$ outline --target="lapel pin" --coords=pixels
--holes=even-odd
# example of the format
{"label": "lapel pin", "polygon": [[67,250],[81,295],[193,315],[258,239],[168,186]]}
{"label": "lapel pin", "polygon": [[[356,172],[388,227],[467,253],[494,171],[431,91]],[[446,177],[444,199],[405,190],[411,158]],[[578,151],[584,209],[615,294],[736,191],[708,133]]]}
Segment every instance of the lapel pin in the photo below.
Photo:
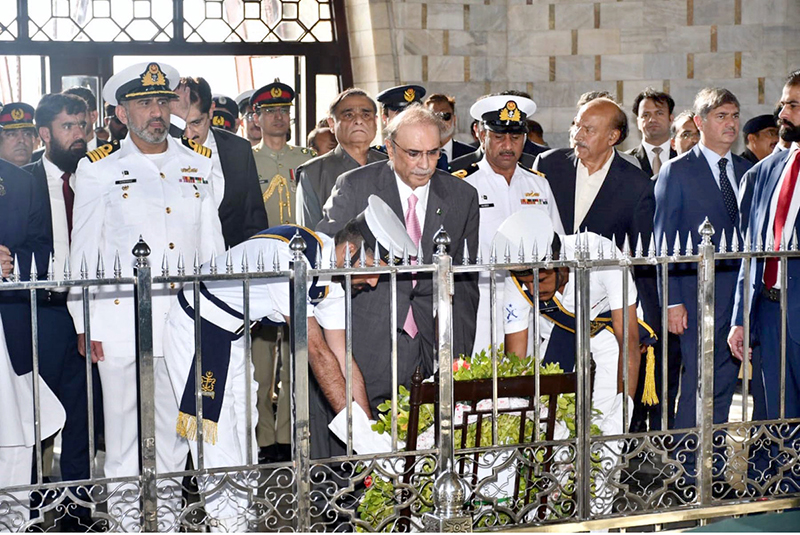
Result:
{"label": "lapel pin", "polygon": [[437,208],[436,213],[437,215],[441,215],[442,213],[442,212],[441,208]]}

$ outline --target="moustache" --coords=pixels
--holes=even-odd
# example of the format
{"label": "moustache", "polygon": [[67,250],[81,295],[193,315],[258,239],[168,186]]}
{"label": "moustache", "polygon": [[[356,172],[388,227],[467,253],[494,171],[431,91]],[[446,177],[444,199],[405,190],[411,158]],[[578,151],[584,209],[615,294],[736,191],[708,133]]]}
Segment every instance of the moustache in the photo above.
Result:
{"label": "moustache", "polygon": [[85,151],[87,147],[86,142],[83,140],[73,142],[69,147],[69,150],[74,151],[80,150]]}
{"label": "moustache", "polygon": [[159,125],[165,128],[166,128],[166,123],[163,119],[157,118],[156,119],[152,119],[148,124],[150,126]]}
{"label": "moustache", "polygon": [[784,126],[788,128],[795,128],[795,125],[791,122],[785,119],[781,118],[779,120],[779,126]]}
{"label": "moustache", "polygon": [[512,151],[501,151],[500,154],[500,156],[515,156],[515,153]]}

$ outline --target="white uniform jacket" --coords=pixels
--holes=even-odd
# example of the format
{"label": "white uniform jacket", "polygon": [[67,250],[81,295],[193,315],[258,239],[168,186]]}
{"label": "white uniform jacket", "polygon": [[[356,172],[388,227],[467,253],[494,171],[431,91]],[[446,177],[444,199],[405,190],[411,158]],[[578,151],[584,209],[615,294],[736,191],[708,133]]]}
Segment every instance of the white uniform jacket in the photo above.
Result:
{"label": "white uniform jacket", "polygon": [[[160,268],[165,252],[170,266],[175,270],[181,251],[188,265],[192,263],[196,249],[205,260],[225,249],[211,182],[212,162],[208,148],[199,146],[194,150],[171,137],[167,137],[168,149],[164,154],[144,155],[128,136],[116,150],[110,145],[102,146],[81,161],[76,172],[76,186],[70,259],[73,277],[78,279],[82,258],[86,259],[90,278],[95,277],[99,255],[103,260],[106,277],[112,277],[115,255],[118,251],[123,277],[132,277],[135,258],[131,251],[141,235],[152,251],[149,260],[154,271]],[[91,339],[122,344],[116,348],[133,355],[135,335],[135,313],[132,285],[118,285],[92,289],[90,307]],[[153,285],[153,342],[155,355],[162,355],[162,334],[171,300],[176,290],[162,285]],[[78,333],[85,332],[80,290],[72,290],[70,309]]]}

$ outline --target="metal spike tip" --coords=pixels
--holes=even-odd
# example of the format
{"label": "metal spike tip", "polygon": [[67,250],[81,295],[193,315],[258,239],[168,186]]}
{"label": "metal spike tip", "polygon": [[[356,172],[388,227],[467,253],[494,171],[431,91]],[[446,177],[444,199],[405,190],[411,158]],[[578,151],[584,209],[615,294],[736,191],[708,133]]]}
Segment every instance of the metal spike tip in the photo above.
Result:
{"label": "metal spike tip", "polygon": [[552,249],[552,244],[549,238],[546,242],[545,247],[545,262],[548,263],[552,262],[553,258]]}
{"label": "metal spike tip", "polygon": [[[241,268],[241,272],[243,273],[247,273],[249,272],[249,268],[247,251],[245,249],[242,254]],[[319,261],[319,256],[318,259]]]}
{"label": "metal spike tip", "polygon": [[538,262],[540,259],[538,251],[538,241],[534,240],[532,248],[532,262]]}
{"label": "metal spike tip", "polygon": [[787,246],[786,235],[785,231],[781,233],[781,236],[779,244],[779,251],[785,251]]}
{"label": "metal spike tip", "polygon": [[629,257],[631,253],[629,240],[629,236],[626,234],[624,239],[623,248],[622,252],[624,257]]}
{"label": "metal spike tip", "polygon": [[634,254],[636,258],[642,257],[643,255],[643,246],[641,233],[638,233],[637,238],[635,250]]}
{"label": "metal spike tip", "polygon": [[727,241],[725,229],[723,228],[720,236],[719,247],[719,252],[722,253],[726,253],[727,251]]}
{"label": "metal spike tip", "polygon": [[38,275],[36,262],[35,253],[32,253],[31,263],[30,276],[30,281],[34,281],[38,280]]}
{"label": "metal spike tip", "polygon": [[743,246],[743,252],[750,252],[752,247],[752,240],[751,236],[750,229],[748,228],[745,234]]}
{"label": "metal spike tip", "polygon": [[55,270],[54,257],[52,253],[50,253],[48,259],[48,261],[47,280],[50,281],[54,280],[55,276]]}
{"label": "metal spike tip", "polygon": [[402,254],[403,258],[403,265],[406,266],[410,265],[410,260],[408,251],[406,245],[404,245]]}
{"label": "metal spike tip", "polygon": [[97,259],[96,276],[98,278],[104,278],[104,261],[103,256],[99,250],[98,251]]}
{"label": "metal spike tip", "polygon": [[257,272],[262,274],[265,270],[265,264],[263,252],[263,249],[259,249],[258,255],[257,258]]}
{"label": "metal spike tip", "polygon": [[393,243],[390,247],[390,261],[392,265],[395,265],[396,254],[395,249]]}
{"label": "metal spike tip", "polygon": [[113,265],[114,274],[115,278],[121,278],[122,274],[120,257],[119,255],[119,251],[117,250],[115,251],[114,266]]}
{"label": "metal spike tip", "polygon": [[12,279],[15,283],[20,281],[20,276],[19,263],[17,255],[15,253],[14,258],[14,265],[12,273]]}
{"label": "metal spike tip", "polygon": [[506,244],[504,255],[504,263],[508,265],[511,261],[510,243],[508,241]]}
{"label": "metal spike tip", "polygon": [[336,252],[335,248],[332,248],[329,260],[329,269],[335,269],[336,267]]}
{"label": "metal spike tip", "polygon": [[483,263],[482,249],[479,243],[478,247],[476,259],[476,265],[484,264]]}
{"label": "metal spike tip", "polygon": [[601,260],[604,259],[604,254],[603,245],[601,241],[598,241],[597,245],[597,259]]}
{"label": "metal spike tip", "polygon": [[162,269],[162,276],[168,276],[169,274],[169,263],[167,254],[166,250],[165,250],[162,256],[161,271]]}
{"label": "metal spike tip", "polygon": [[281,270],[281,266],[279,254],[277,248],[274,252],[273,259],[273,270],[277,272]]}
{"label": "metal spike tip", "polygon": [[177,266],[178,275],[181,276],[185,275],[185,260],[182,251],[179,251]]}
{"label": "metal spike tip", "polygon": [[462,265],[469,265],[471,260],[470,255],[467,239],[464,239],[464,244],[462,256]]}
{"label": "metal spike tip", "polygon": [[525,260],[524,239],[522,237],[520,240],[518,252],[518,262],[522,263],[526,261]]}
{"label": "metal spike tip", "polygon": [[676,230],[675,240],[673,244],[673,256],[680,256],[680,247],[681,245],[680,232]]}
{"label": "metal spike tip", "polygon": [[360,249],[359,254],[359,259],[360,267],[363,267],[362,268],[366,266],[366,250],[364,241],[362,240]]}
{"label": "metal spike tip", "polygon": [[318,242],[317,244],[315,268],[315,269],[319,270],[322,269],[322,251],[321,247]]}
{"label": "metal spike tip", "polygon": [[760,232],[756,234],[755,252],[761,252],[763,248],[763,242],[762,237]]}
{"label": "metal spike tip", "polygon": [[226,254],[226,273],[228,274],[232,274],[233,272],[233,267],[232,256],[230,247],[229,247]]}
{"label": "metal spike tip", "polygon": [[70,255],[67,255],[65,258],[63,273],[64,271],[64,279],[67,280],[71,280],[72,276],[71,274]]}
{"label": "metal spike tip", "polygon": [[738,253],[739,251],[739,235],[738,231],[734,230],[732,235],[731,244],[731,252]]}
{"label": "metal spike tip", "polygon": [[793,231],[792,236],[789,247],[791,251],[796,251],[798,247],[798,239],[797,230],[796,227]]}
{"label": "metal spike tip", "polygon": [[216,251],[213,251],[210,258],[209,262],[209,266],[212,273],[215,274],[217,273]]}
{"label": "metal spike tip", "polygon": [[351,266],[350,244],[349,240],[348,242],[345,243],[345,256],[343,266],[344,264],[344,268],[350,268]]}
{"label": "metal spike tip", "polygon": [[[88,265],[86,259],[85,254],[86,253],[82,254],[80,269],[81,279],[88,279]],[[15,260],[15,268],[16,266],[16,258]]]}
{"label": "metal spike tip", "polygon": [[193,270],[194,274],[199,274],[201,265],[199,257],[199,252],[196,248],[195,250],[193,262]]}
{"label": "metal spike tip", "polygon": [[380,245],[377,239],[376,239],[373,250],[373,266],[379,266],[380,264]]}
{"label": "metal spike tip", "polygon": [[693,254],[693,249],[694,251],[692,240],[692,235],[690,231],[688,234],[687,232],[687,237],[685,250],[685,254],[688,256]]}
{"label": "metal spike tip", "polygon": [[490,264],[495,264],[497,261],[496,243],[493,239],[492,243],[489,261]]}
{"label": "metal spike tip", "polygon": [[660,255],[661,256],[663,257],[668,256],[669,252],[667,238],[666,233],[662,233],[662,238],[661,242]]}
{"label": "metal spike tip", "polygon": [[654,233],[650,234],[648,249],[648,257],[651,258],[655,258],[656,256],[656,244],[655,240]]}

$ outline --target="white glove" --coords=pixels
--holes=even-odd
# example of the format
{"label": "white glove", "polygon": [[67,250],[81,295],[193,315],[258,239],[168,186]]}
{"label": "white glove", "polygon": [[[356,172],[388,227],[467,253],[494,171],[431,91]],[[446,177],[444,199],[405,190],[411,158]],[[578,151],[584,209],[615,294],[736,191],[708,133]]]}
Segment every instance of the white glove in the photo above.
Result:
{"label": "white glove", "polygon": [[[616,435],[624,433],[625,428],[629,426],[632,418],[632,414],[634,406],[632,398],[619,392],[614,399],[613,405],[603,416],[602,420],[598,425],[604,435]],[[627,396],[628,404],[628,420],[625,426],[623,426],[623,401]]]}
{"label": "white glove", "polygon": [[[357,403],[352,403],[352,427],[353,435],[352,440],[353,448],[357,454],[375,454],[392,452],[391,436],[384,434],[380,434],[371,429],[371,425],[375,422],[368,419],[367,415]],[[347,444],[347,411],[346,406],[331,422],[328,427],[343,443]]]}

